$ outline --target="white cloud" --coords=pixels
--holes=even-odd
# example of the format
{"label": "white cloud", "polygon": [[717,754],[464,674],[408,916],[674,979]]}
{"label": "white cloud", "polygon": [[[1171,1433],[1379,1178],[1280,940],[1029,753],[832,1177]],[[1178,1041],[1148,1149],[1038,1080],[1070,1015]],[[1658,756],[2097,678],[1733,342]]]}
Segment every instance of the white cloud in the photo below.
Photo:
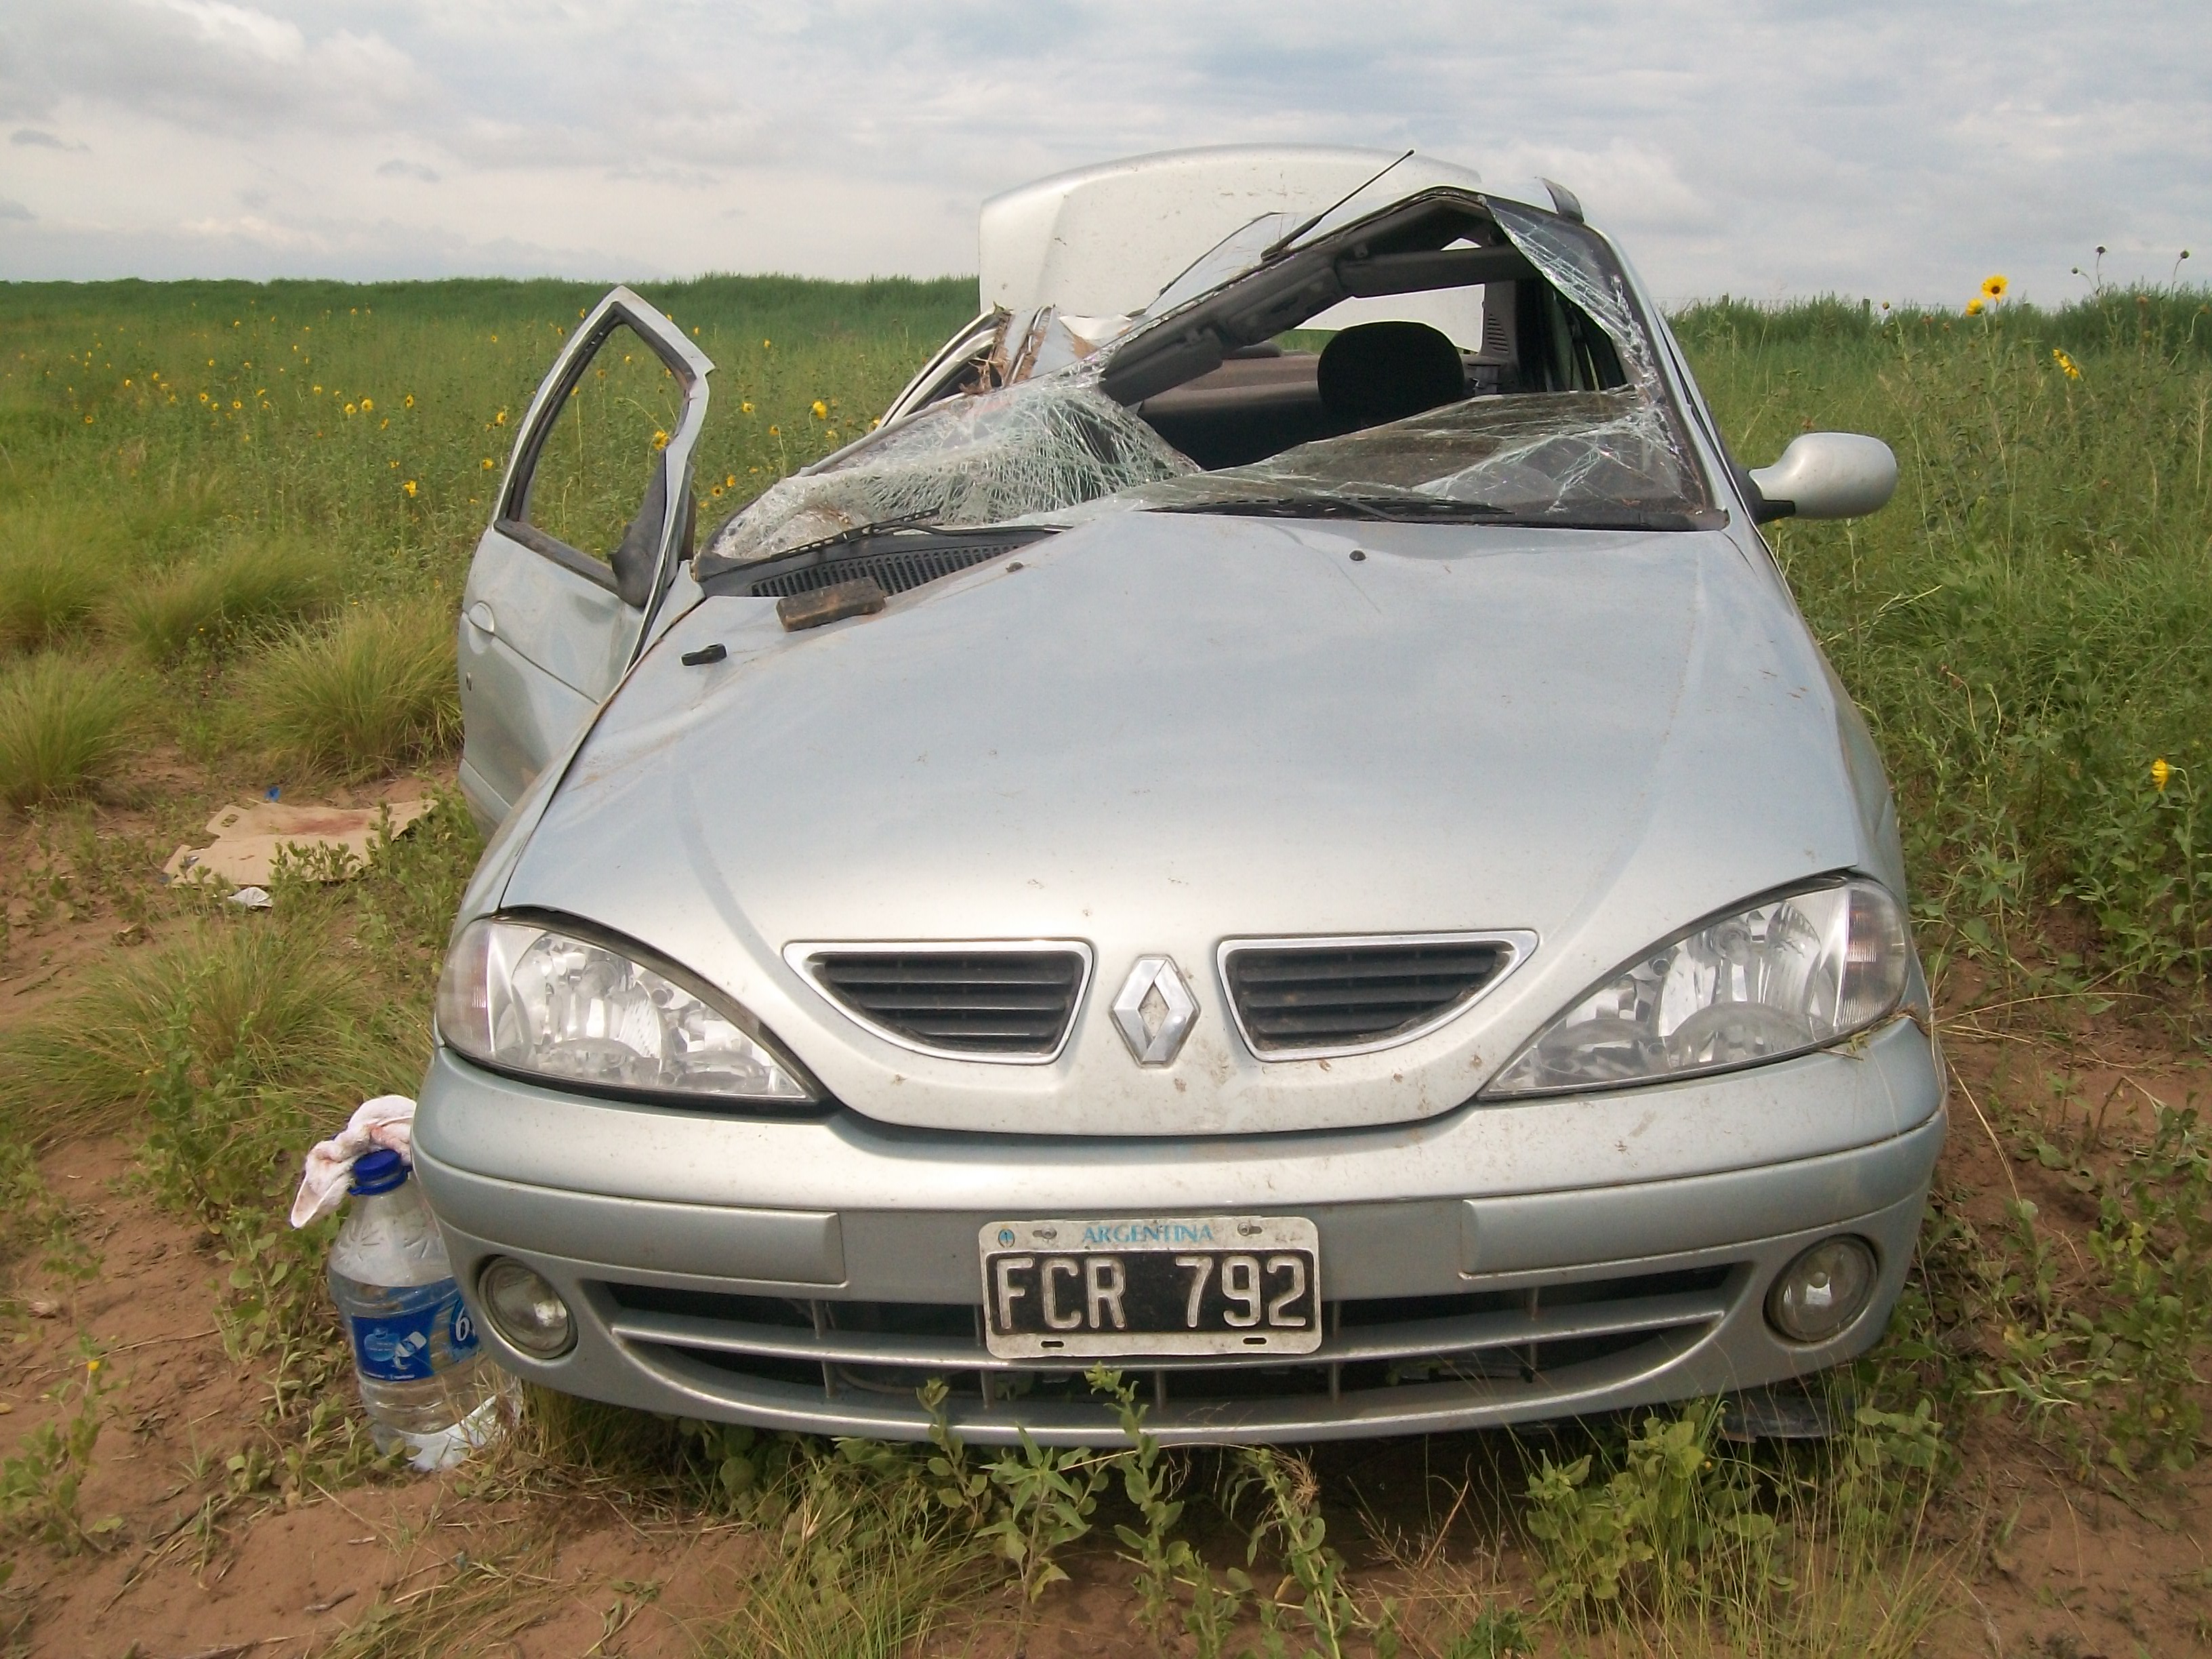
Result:
{"label": "white cloud", "polygon": [[1504,179],[1545,173],[1571,186],[1664,295],[1839,291],[1946,301],[2002,268],[2031,296],[2060,298],[2095,242],[2109,246],[2108,275],[2165,276],[2180,246],[2211,241],[2212,155],[2192,137],[2212,125],[2212,39],[2193,0],[2108,0],[2094,29],[2061,0],[2018,0],[1966,23],[1908,0],[1579,0],[1540,9],[1437,0],[1233,0],[1173,9],[1123,0],[484,0],[467,7],[412,0],[15,0],[0,14],[0,118],[21,123],[0,179],[36,216],[0,243],[0,276],[556,271],[602,277],[733,268],[850,275],[972,270],[975,205],[994,190],[1106,156],[1191,143],[1258,141],[1415,144]]}

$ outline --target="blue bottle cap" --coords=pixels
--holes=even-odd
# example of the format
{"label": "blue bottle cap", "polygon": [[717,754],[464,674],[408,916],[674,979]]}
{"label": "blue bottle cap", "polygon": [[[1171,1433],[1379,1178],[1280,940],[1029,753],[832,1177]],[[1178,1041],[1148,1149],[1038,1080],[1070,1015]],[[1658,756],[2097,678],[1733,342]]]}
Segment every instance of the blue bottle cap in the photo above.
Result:
{"label": "blue bottle cap", "polygon": [[349,1193],[357,1195],[373,1195],[395,1190],[407,1181],[410,1172],[408,1162],[398,1153],[385,1148],[376,1148],[358,1158],[353,1167]]}

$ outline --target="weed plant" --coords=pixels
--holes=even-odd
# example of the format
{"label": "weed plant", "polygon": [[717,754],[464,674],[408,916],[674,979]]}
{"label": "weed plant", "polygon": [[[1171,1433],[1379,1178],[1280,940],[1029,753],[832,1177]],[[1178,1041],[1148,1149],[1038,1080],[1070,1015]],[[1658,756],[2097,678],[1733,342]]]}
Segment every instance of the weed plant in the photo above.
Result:
{"label": "weed plant", "polygon": [[119,1516],[87,1522],[81,1513],[80,1494],[102,1426],[102,1401],[109,1382],[100,1351],[88,1341],[80,1340],[77,1359],[57,1395],[65,1414],[27,1435],[16,1454],[0,1461],[0,1537],[34,1535],[58,1553],[68,1554],[100,1542],[120,1526]]}
{"label": "weed plant", "polygon": [[271,758],[307,773],[356,778],[379,775],[438,755],[454,744],[459,734],[459,708],[454,674],[454,619],[446,605],[419,601],[356,604],[325,629],[294,631],[274,641],[245,672],[239,713]]}
{"label": "weed plant", "polygon": [[28,515],[9,526],[5,540],[0,540],[0,652],[52,647],[87,629],[102,612],[113,583],[109,567],[52,531],[52,520]]}
{"label": "weed plant", "polygon": [[[211,1087],[220,1075],[235,1086],[289,1091],[313,1082],[333,1100],[391,1073],[373,1036],[366,988],[358,972],[331,951],[323,930],[277,918],[233,912],[151,950],[112,957],[88,975],[82,989],[60,1010],[0,1036],[0,1106],[43,1143],[70,1134],[139,1129],[173,1064],[195,1087]],[[247,1122],[223,1132],[296,1136],[303,1125]]]}
{"label": "weed plant", "polygon": [[307,541],[243,541],[187,561],[125,592],[112,608],[118,632],[156,663],[172,662],[192,650],[220,656],[316,617],[331,606],[343,587],[337,562],[329,554]]}
{"label": "weed plant", "polygon": [[0,666],[0,800],[20,808],[83,793],[118,771],[143,723],[144,692],[131,678],[99,664],[52,652]]}

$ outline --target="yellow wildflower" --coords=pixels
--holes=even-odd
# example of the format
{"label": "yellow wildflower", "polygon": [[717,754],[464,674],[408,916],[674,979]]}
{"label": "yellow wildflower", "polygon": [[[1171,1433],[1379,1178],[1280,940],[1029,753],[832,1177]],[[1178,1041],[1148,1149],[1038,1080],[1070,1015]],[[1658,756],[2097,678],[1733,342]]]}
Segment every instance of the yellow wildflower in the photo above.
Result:
{"label": "yellow wildflower", "polygon": [[1966,316],[1978,316],[1983,313],[1985,308],[1985,301],[1978,295],[1968,301],[1965,310]]}
{"label": "yellow wildflower", "polygon": [[733,473],[726,476],[724,483],[726,488],[734,488],[737,481]]}
{"label": "yellow wildflower", "polygon": [[653,435],[653,447],[657,450],[665,449],[670,439],[670,434],[665,429],[656,429]]}
{"label": "yellow wildflower", "polygon": [[487,471],[494,470],[495,463],[491,458],[486,457],[481,462],[482,469]]}
{"label": "yellow wildflower", "polygon": [[764,338],[762,343],[764,349],[770,348],[772,343],[770,340]]}
{"label": "yellow wildflower", "polygon": [[2163,757],[2154,759],[2151,764],[2150,774],[2155,788],[2162,793],[2166,789],[2174,769]]}
{"label": "yellow wildflower", "polygon": [[356,413],[356,406],[352,403],[347,403],[343,408],[343,413],[349,417]]}
{"label": "yellow wildflower", "polygon": [[410,479],[404,482],[402,487],[404,493],[410,500],[417,495],[417,485],[415,480]]}
{"label": "yellow wildflower", "polygon": [[507,418],[507,410],[501,408],[495,415],[493,423],[496,426],[504,424]]}
{"label": "yellow wildflower", "polygon": [[750,400],[743,400],[740,406],[742,413],[748,414],[755,413],[755,406]]}
{"label": "yellow wildflower", "polygon": [[372,398],[363,397],[360,401],[360,406],[363,412],[374,411],[374,404]]}
{"label": "yellow wildflower", "polygon": [[724,493],[724,486],[718,483],[711,487],[710,494],[713,498],[720,498]]}
{"label": "yellow wildflower", "polygon": [[772,423],[769,428],[769,435],[780,435],[780,428]]}
{"label": "yellow wildflower", "polygon": [[240,400],[235,398],[232,400],[230,407],[234,410],[241,409],[243,404]]}
{"label": "yellow wildflower", "polygon": [[402,403],[404,408],[411,409],[415,404],[415,399],[412,393],[405,394]]}
{"label": "yellow wildflower", "polygon": [[2081,379],[2081,372],[2077,365],[2063,349],[2053,348],[2052,356],[2057,365],[2069,380]]}
{"label": "yellow wildflower", "polygon": [[1982,295],[1990,301],[2002,301],[2008,289],[2008,280],[2001,274],[1993,274],[1985,278],[1981,287]]}
{"label": "yellow wildflower", "polygon": [[827,406],[821,399],[816,399],[811,405],[811,412],[817,420],[826,420],[828,413]]}

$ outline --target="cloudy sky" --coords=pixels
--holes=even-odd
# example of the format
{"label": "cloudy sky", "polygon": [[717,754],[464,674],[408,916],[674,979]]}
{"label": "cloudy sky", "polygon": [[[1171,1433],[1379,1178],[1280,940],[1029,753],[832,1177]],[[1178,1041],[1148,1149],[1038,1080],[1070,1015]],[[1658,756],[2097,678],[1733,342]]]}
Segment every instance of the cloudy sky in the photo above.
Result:
{"label": "cloudy sky", "polygon": [[1504,182],[1543,173],[1568,183],[1668,299],[1727,291],[1764,297],[1826,291],[1955,303],[1994,270],[2039,301],[2065,297],[2101,242],[2108,278],[2166,280],[2181,247],[2199,248],[2185,276],[2212,268],[2212,27],[2203,0],[1990,1],[1972,7],[1875,0],[1549,0],[1540,5],[1413,0],[1222,0],[1145,4],[1117,0],[4,0],[0,30],[0,278],[311,275],[370,277],[504,273],[617,278],[774,270],[838,276],[974,270],[975,206],[988,193],[1071,166],[1148,149],[1242,141],[1418,146]]}

